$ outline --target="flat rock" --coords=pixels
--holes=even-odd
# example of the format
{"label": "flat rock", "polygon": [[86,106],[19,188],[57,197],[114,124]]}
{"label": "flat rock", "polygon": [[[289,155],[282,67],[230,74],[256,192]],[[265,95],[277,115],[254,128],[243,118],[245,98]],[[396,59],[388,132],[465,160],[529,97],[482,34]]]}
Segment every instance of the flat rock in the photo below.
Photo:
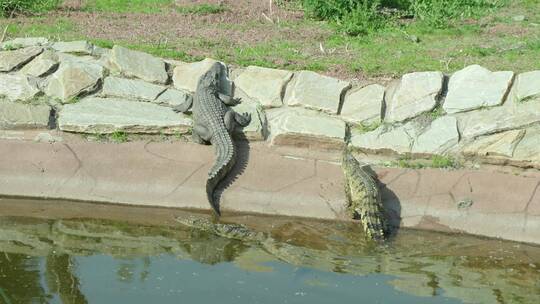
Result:
{"label": "flat rock", "polygon": [[438,104],[437,98],[441,93],[443,84],[444,76],[441,72],[417,72],[404,75],[397,85],[388,91],[386,99],[386,108],[385,121],[390,122],[400,122],[417,116],[422,113],[432,111]]}
{"label": "flat rock", "polygon": [[24,48],[16,50],[10,51],[4,51],[0,52],[0,72],[8,72],[20,67],[32,60],[35,57],[40,54],[44,50],[40,47],[27,47],[29,48]]}
{"label": "flat rock", "polygon": [[293,73],[289,71],[253,66],[248,66],[234,81],[236,89],[240,89],[252,99],[258,102],[265,108],[278,107],[282,106],[283,102],[283,96],[285,91],[285,87],[292,77]]}
{"label": "flat rock", "polygon": [[414,144],[412,149],[412,153],[429,154],[443,154],[458,144],[459,140],[459,134],[457,126],[457,121],[454,117],[444,116],[433,121],[427,129],[415,139]]}
{"label": "flat rock", "polygon": [[534,100],[540,100],[540,71],[532,71],[517,75],[512,88],[510,95],[510,101],[515,103],[528,102]]}
{"label": "flat rock", "polygon": [[59,113],[58,122],[59,128],[63,131],[87,133],[112,133],[116,131],[131,133],[159,134],[161,133],[166,134],[187,133],[192,126],[192,120],[186,116],[180,113],[175,113],[169,108],[160,106],[155,104],[112,98],[107,98],[87,97],[77,103],[65,105]]}
{"label": "flat rock", "polygon": [[[202,75],[207,72],[214,63],[219,62],[213,59],[207,58],[199,62],[179,64],[174,68],[172,76],[174,87],[178,89],[190,92],[196,92],[197,84]],[[222,68],[220,83],[220,92],[231,96],[233,90],[231,81],[228,77],[228,67],[221,62]]]}
{"label": "flat rock", "polygon": [[540,126],[536,126],[534,127],[528,128],[525,130],[525,134],[521,140],[514,149],[513,160],[521,162],[525,167],[531,166],[537,169],[540,169]]}
{"label": "flat rock", "polygon": [[523,138],[525,134],[525,130],[512,130],[479,138],[467,145],[462,149],[462,153],[467,156],[500,156],[510,158],[512,158],[516,147]]}
{"label": "flat rock", "polygon": [[96,64],[100,61],[95,58],[89,55],[76,55],[67,53],[63,53],[59,52],[57,54],[59,62],[76,62],[91,63]]}
{"label": "flat rock", "polygon": [[303,71],[296,73],[289,85],[288,85],[285,96],[285,104],[292,106],[301,106],[318,110],[322,110],[333,114],[337,114],[340,105],[341,97],[345,90],[350,87],[350,83],[345,81],[325,76],[309,71]]}
{"label": "flat rock", "polygon": [[507,103],[503,106],[457,114],[454,116],[457,118],[461,136],[466,139],[473,139],[477,137],[514,129],[520,129],[540,122],[540,101],[532,100],[532,101],[520,103]]}
{"label": "flat rock", "polygon": [[0,100],[2,95],[10,101],[17,101],[15,100],[26,101],[32,99],[40,92],[36,85],[30,83],[26,75],[20,74],[0,74]]}
{"label": "flat rock", "polygon": [[512,82],[514,76],[514,72],[508,71],[492,72],[478,65],[471,65],[455,73],[450,77],[446,99],[443,106],[444,110],[448,113],[454,113],[467,111],[485,107],[491,107],[501,105],[504,101],[506,95]]}
{"label": "flat rock", "polygon": [[164,84],[168,81],[168,75],[165,66],[165,62],[161,59],[146,53],[132,50],[119,46],[114,46],[109,58],[111,66],[114,72],[117,72],[129,78],[134,77],[153,83]]}
{"label": "flat rock", "polygon": [[341,116],[345,121],[355,123],[375,123],[381,121],[381,113],[384,100],[385,90],[383,86],[377,84],[373,84],[357,89],[353,90],[347,94],[341,111]]}
{"label": "flat rock", "polygon": [[6,41],[0,44],[0,49],[11,49],[11,50],[29,47],[36,46],[43,46],[47,44],[48,44],[48,39],[43,37],[28,37],[26,38],[16,38],[12,40]]}
{"label": "flat rock", "polygon": [[179,90],[173,89],[168,89],[160,95],[157,99],[153,100],[153,102],[159,104],[168,106],[173,107],[184,103],[193,98],[191,94],[187,92]]}
{"label": "flat rock", "polygon": [[68,53],[72,53],[92,55],[94,47],[93,44],[83,40],[83,41],[58,42],[53,43],[52,46],[53,49],[59,52]]}
{"label": "flat rock", "polygon": [[339,119],[317,111],[299,108],[279,108],[266,111],[270,131],[271,145],[286,145],[324,149],[338,149],[343,148],[345,132],[345,123]]}
{"label": "flat rock", "polygon": [[165,87],[149,83],[141,80],[120,78],[118,77],[110,76],[105,78],[101,95],[104,97],[118,97],[146,101],[152,101],[156,99],[160,93],[161,93],[167,89]]}
{"label": "flat rock", "polygon": [[29,63],[22,68],[20,72],[27,75],[35,77],[40,77],[54,70],[58,65],[58,56],[52,51],[46,50]]}
{"label": "flat rock", "polygon": [[249,125],[245,127],[238,126],[235,130],[235,136],[238,138],[244,138],[251,141],[265,140],[268,133],[268,124],[266,115],[264,110],[261,104],[256,102],[248,101],[243,101],[243,102],[231,108],[236,112],[241,114],[245,113],[249,113],[251,116],[251,120]]}
{"label": "flat rock", "polygon": [[0,101],[0,128],[5,129],[11,129],[42,128],[48,128],[51,112],[51,108],[47,105],[34,105],[3,101]]}
{"label": "flat rock", "polygon": [[103,67],[96,64],[80,62],[62,62],[59,68],[51,77],[45,91],[48,96],[59,98],[62,102],[67,102],[83,93],[89,92],[95,89],[103,75]]}
{"label": "flat rock", "polygon": [[419,128],[415,122],[412,121],[400,126],[389,126],[383,125],[373,131],[362,133],[354,129],[351,132],[351,145],[359,150],[372,153],[390,153],[388,154],[399,153],[410,153],[415,139],[419,134]]}

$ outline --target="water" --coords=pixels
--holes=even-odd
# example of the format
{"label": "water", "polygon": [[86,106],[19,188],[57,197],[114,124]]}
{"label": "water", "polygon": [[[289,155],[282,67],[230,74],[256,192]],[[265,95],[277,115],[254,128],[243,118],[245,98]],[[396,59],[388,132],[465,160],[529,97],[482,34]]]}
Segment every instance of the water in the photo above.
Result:
{"label": "water", "polygon": [[[501,241],[408,230],[402,230],[384,247],[378,247],[364,241],[361,229],[358,225],[244,216],[236,216],[223,219],[243,223],[251,228],[268,233],[270,241],[262,243],[227,239],[185,227],[172,220],[176,216],[186,216],[185,212],[162,210],[154,212],[148,209],[124,209],[108,206],[79,207],[74,203],[62,209],[54,204],[34,203],[35,207],[13,200],[0,206],[0,303],[280,303],[540,303],[540,247]],[[93,219],[85,218],[90,209]],[[23,216],[32,214],[40,218]]]}

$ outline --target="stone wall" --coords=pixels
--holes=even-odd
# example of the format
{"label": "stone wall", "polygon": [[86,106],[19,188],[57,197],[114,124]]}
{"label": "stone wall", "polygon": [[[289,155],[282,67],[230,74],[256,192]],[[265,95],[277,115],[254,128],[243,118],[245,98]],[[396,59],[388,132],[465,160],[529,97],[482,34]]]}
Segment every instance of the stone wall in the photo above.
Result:
{"label": "stone wall", "polygon": [[[343,147],[347,123],[351,126],[351,144],[360,151],[373,154],[402,155],[425,158],[435,155],[449,155],[456,158],[472,159],[484,162],[540,169],[540,70],[516,75],[512,71],[493,72],[477,65],[469,66],[449,76],[439,72],[419,72],[407,74],[385,87],[378,84],[361,86],[308,71],[286,71],[253,66],[245,68],[232,68],[222,64],[226,73],[221,81],[222,91],[241,98],[243,102],[235,107],[237,111],[251,113],[252,123],[237,133],[244,133],[249,140],[266,140],[272,145],[290,145],[338,150]],[[44,38],[25,38],[4,42],[0,54],[0,129],[49,127],[71,132],[106,134],[116,132],[156,134],[185,134],[190,132],[192,121],[188,115],[174,113],[170,108],[192,97],[199,76],[215,61],[211,59],[190,63],[163,59],[117,46],[104,50],[85,41],[51,42]]]}

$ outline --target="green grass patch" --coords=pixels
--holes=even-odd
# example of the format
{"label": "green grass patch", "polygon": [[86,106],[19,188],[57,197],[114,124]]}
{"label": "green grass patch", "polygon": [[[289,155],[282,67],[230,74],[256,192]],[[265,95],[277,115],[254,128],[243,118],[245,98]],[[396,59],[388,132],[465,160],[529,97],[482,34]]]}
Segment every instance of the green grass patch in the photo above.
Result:
{"label": "green grass patch", "polygon": [[354,130],[360,133],[365,133],[376,130],[382,123],[379,121],[375,121],[377,122],[366,123],[364,122],[359,124],[355,126]]}
{"label": "green grass patch", "polygon": [[138,13],[155,14],[173,10],[183,14],[197,14],[201,15],[222,13],[228,9],[224,5],[208,4],[201,4],[177,6],[175,5],[173,0],[89,0],[83,8],[85,11],[98,12],[123,13]]}
{"label": "green grass patch", "polygon": [[97,46],[105,48],[111,48],[115,45],[119,45],[127,48],[144,52],[151,54],[158,57],[180,60],[189,62],[198,61],[205,58],[201,56],[193,56],[189,54],[184,51],[177,49],[177,46],[169,45],[150,44],[136,43],[130,43],[122,41],[115,41],[104,39],[92,39],[88,40]]}
{"label": "green grass patch", "polygon": [[430,160],[422,159],[414,159],[409,155],[404,155],[406,156],[401,156],[396,160],[389,163],[389,166],[394,167],[406,168],[413,169],[436,168],[445,169],[454,169],[460,167],[459,163],[453,158],[449,156],[434,155]]}
{"label": "green grass patch", "polygon": [[104,48],[112,49],[112,48],[115,44],[113,41],[104,39],[91,39],[90,42],[97,46]]}
{"label": "green grass patch", "polygon": [[170,8],[174,1],[170,0],[88,0],[83,8],[85,11],[98,12],[128,13],[159,13],[165,10]]}
{"label": "green grass patch", "polygon": [[445,115],[445,112],[442,106],[440,105],[438,105],[434,110],[429,113],[431,120],[434,120]]}
{"label": "green grass patch", "polygon": [[458,164],[454,158],[448,156],[434,155],[431,160],[431,167],[434,168],[457,168]]}
{"label": "green grass patch", "polygon": [[10,24],[7,30],[7,34],[12,37],[41,37],[39,36],[48,37],[60,37],[64,40],[72,40],[81,38],[83,36],[78,33],[78,29],[73,22],[73,21],[65,17],[56,18],[53,22],[47,22],[47,18],[39,16],[32,18],[33,23],[18,23]]}
{"label": "green grass patch", "polygon": [[59,0],[0,0],[0,16],[7,17],[18,14],[23,14],[28,15],[40,13],[52,10],[58,7],[61,1]]}
{"label": "green grass patch", "polygon": [[65,104],[72,104],[77,103],[79,102],[81,98],[79,96],[75,96],[71,98],[66,101]]}
{"label": "green grass patch", "polygon": [[122,131],[116,131],[112,133],[111,133],[109,137],[111,141],[115,142],[116,143],[124,143],[128,141],[128,134]]}
{"label": "green grass patch", "polygon": [[444,28],[452,26],[454,21],[470,18],[477,18],[488,14],[499,8],[509,4],[510,0],[346,0],[301,0],[302,5],[308,17],[329,21],[336,26],[339,31],[353,36],[366,35],[388,27],[394,27],[400,24],[400,18],[406,17],[413,17],[418,23],[422,23],[432,28]]}

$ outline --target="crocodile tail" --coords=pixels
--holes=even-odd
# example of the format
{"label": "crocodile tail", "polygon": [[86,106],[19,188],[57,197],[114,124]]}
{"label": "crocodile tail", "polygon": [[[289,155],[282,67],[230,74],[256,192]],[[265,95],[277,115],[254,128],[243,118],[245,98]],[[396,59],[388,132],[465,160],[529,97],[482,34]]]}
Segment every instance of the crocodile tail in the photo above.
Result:
{"label": "crocodile tail", "polygon": [[206,186],[207,197],[211,206],[217,215],[221,215],[218,204],[214,196],[215,189],[219,183],[227,174],[234,165],[235,161],[235,149],[231,137],[224,127],[223,132],[215,132],[211,140],[215,148],[216,156],[216,160],[208,175]]}

